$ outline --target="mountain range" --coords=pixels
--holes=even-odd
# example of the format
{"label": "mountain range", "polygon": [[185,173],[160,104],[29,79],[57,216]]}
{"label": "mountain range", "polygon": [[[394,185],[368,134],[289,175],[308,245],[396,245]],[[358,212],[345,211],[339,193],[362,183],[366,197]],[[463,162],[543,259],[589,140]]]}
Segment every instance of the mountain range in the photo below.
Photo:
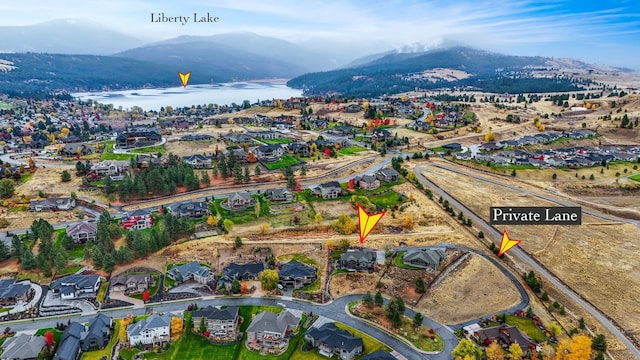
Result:
{"label": "mountain range", "polygon": [[[542,72],[553,67],[549,58],[513,56],[492,53],[451,42],[442,42],[436,50],[420,44],[412,44],[397,50],[388,50],[376,46],[379,52],[356,59],[339,56],[338,51],[324,51],[279,39],[243,32],[203,36],[182,36],[158,42],[148,43],[91,23],[74,20],[59,20],[30,26],[0,28],[0,92],[32,92],[114,90],[147,87],[167,87],[180,85],[176,72],[192,71],[190,84],[203,84],[261,79],[290,79],[288,86],[304,89],[306,94],[326,94],[331,93],[372,95],[412,90],[416,88],[469,87],[500,92],[507,91],[512,92],[565,91],[580,88],[572,79],[548,76],[534,76],[533,71]],[[575,62],[580,68],[589,68],[588,64]]]}

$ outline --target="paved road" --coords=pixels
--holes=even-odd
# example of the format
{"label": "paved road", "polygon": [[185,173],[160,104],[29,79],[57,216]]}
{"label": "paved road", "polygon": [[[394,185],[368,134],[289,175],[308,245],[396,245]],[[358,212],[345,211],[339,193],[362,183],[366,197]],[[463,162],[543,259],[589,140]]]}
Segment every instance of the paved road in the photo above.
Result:
{"label": "paved road", "polygon": [[[530,256],[519,247],[515,247],[509,251],[509,254],[528,264],[538,275],[544,278],[582,307],[587,311],[621,341],[636,358],[640,359],[640,351],[628,337],[603,313],[594,306],[585,300],[568,286]],[[442,189],[422,175],[423,164],[415,167],[414,172],[419,181],[432,190],[434,194],[441,196],[448,201],[451,205],[468,213],[474,223],[486,230],[485,234],[499,246],[502,236],[502,232],[493,227],[483,218],[477,215]],[[445,165],[437,164],[435,166],[459,173],[482,181],[501,186],[565,206],[576,206],[567,201],[560,201],[552,197],[536,193],[523,189],[508,185],[496,180],[486,178],[473,173],[455,169]],[[610,215],[602,214],[595,211],[582,208],[583,212],[595,216],[610,220],[625,222],[630,220],[623,220]]]}
{"label": "paved road", "polygon": [[[349,295],[338,299],[328,304],[321,305],[279,298],[244,297],[240,298],[218,298],[210,297],[197,301],[192,299],[183,302],[153,305],[152,310],[159,312],[169,312],[185,310],[187,302],[196,302],[199,307],[232,305],[236,306],[249,305],[278,306],[278,303],[282,303],[288,308],[309,312],[343,323],[360,330],[384,343],[410,360],[430,359],[439,360],[450,359],[451,352],[458,342],[452,330],[429,319],[425,319],[423,323],[427,326],[434,328],[443,339],[444,343],[444,351],[438,354],[428,355],[417,351],[412,347],[382,331],[355,318],[346,315],[345,310],[349,302],[361,299],[361,295]],[[94,314],[71,315],[53,319],[37,319],[8,325],[15,331],[32,330],[36,328],[54,327],[59,322],[65,323],[69,320],[83,322],[93,318]],[[150,307],[145,308],[127,309],[120,309],[112,311],[104,311],[103,313],[114,318],[124,317],[129,314],[140,315],[150,311]],[[410,309],[404,313],[413,318],[413,313]]]}

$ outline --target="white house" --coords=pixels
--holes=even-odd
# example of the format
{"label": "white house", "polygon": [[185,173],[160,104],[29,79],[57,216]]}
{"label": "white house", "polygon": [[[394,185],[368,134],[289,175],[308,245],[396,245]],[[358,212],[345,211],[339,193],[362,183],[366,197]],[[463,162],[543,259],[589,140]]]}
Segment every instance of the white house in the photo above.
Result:
{"label": "white house", "polygon": [[170,336],[171,314],[160,315],[154,314],[145,319],[141,320],[136,323],[128,325],[126,330],[127,334],[127,338],[130,344],[135,346],[136,344],[149,345],[158,345],[166,343],[170,341]]}

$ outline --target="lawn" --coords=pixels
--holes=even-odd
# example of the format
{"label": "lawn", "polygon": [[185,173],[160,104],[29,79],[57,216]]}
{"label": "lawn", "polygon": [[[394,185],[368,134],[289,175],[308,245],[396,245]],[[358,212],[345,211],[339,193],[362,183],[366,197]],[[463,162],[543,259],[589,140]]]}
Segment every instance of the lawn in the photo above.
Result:
{"label": "lawn", "polygon": [[406,252],[407,251],[400,251],[402,252],[398,252],[396,257],[394,259],[394,265],[400,268],[412,270],[425,270],[421,268],[408,265],[405,265],[402,260],[403,257]]}
{"label": "lawn", "polygon": [[105,297],[106,297],[109,286],[109,282],[108,281],[106,282],[101,283],[100,288],[96,297],[96,300],[101,302],[104,301]]}
{"label": "lawn", "polygon": [[32,173],[23,173],[25,174],[21,174],[20,178],[20,182],[23,183],[25,183],[31,179],[33,175]]}
{"label": "lawn", "polygon": [[120,350],[119,355],[121,357],[126,360],[133,360],[134,355],[140,352],[140,350],[136,348],[126,349],[127,348]]}
{"label": "lawn", "polygon": [[511,314],[506,314],[506,324],[513,325],[525,333],[531,338],[539,342],[544,342],[548,339],[543,332],[536,326],[532,319],[519,317],[515,316]]}
{"label": "lawn", "polygon": [[640,182],[640,174],[637,174],[630,176],[629,179],[639,182]]}
{"label": "lawn", "polygon": [[[216,210],[223,218],[231,220],[235,224],[240,224],[249,222],[253,221],[257,219],[255,215],[255,206],[251,206],[244,210],[238,211],[232,211],[224,209],[220,204],[225,198],[222,198],[214,200]],[[260,206],[261,216],[270,216],[269,209],[270,204],[261,196],[254,196],[255,200],[260,201]]]}
{"label": "lawn", "polygon": [[363,147],[357,146],[348,146],[350,147],[341,148],[339,151],[339,155],[352,155],[360,152],[367,151],[368,149]]}
{"label": "lawn", "polygon": [[293,142],[292,139],[286,138],[276,138],[274,139],[268,139],[260,140],[263,142],[267,144],[288,144]]}
{"label": "lawn", "polygon": [[[169,359],[173,360],[192,359],[234,359],[239,347],[244,345],[240,343],[229,345],[213,345],[203,337],[187,331],[174,343],[170,345],[168,352],[162,354],[152,353],[145,354],[144,359]],[[130,355],[126,353],[126,357],[121,353],[122,357],[126,359],[131,359],[136,352],[130,350]]]}
{"label": "lawn", "polygon": [[1,101],[0,102],[0,110],[8,110],[12,108],[13,107],[9,104],[5,102]]}
{"label": "lawn", "polygon": [[288,262],[292,260],[296,260],[300,262],[308,265],[317,266],[317,264],[314,260],[303,254],[286,254],[277,257],[277,260],[282,263]]}
{"label": "lawn", "polygon": [[84,257],[84,250],[86,246],[85,244],[81,244],[83,245],[79,245],[75,246],[72,250],[67,251],[67,256],[70,260],[78,262],[82,261]]}
{"label": "lawn", "polygon": [[340,329],[345,330],[352,334],[356,337],[360,337],[363,339],[364,349],[364,353],[366,354],[380,350],[391,351],[391,349],[383,344],[379,341],[372,337],[360,331],[341,323],[335,322],[336,326]]}
{"label": "lawn", "polygon": [[157,146],[152,146],[141,148],[133,149],[129,151],[132,153],[138,154],[159,153],[163,154],[167,151],[164,145],[161,145]]}
{"label": "lawn", "polygon": [[115,154],[113,153],[113,149],[115,145],[115,141],[109,141],[104,143],[104,147],[103,152],[100,158],[101,161],[106,160],[128,160],[133,157],[134,157],[134,155],[128,154]]}
{"label": "lawn", "polygon": [[[300,328],[296,334],[292,336],[289,340],[289,344],[287,349],[282,355],[276,356],[265,356],[261,355],[257,352],[252,351],[248,349],[244,345],[241,347],[237,357],[238,360],[262,360],[266,359],[273,360],[285,360],[290,359],[292,355],[303,342],[303,335],[306,329]],[[306,317],[307,316],[303,315],[301,321],[303,325],[306,321]],[[243,342],[246,338],[246,334],[243,338]]]}
{"label": "lawn", "polygon": [[265,167],[270,170],[278,169],[299,164],[298,160],[292,156],[287,154],[285,154],[277,161],[264,163]]}
{"label": "lawn", "polygon": [[118,335],[120,331],[120,321],[115,319],[115,327],[110,341],[104,350],[84,352],[81,359],[86,360],[98,360],[105,356],[108,358],[110,357],[112,350],[118,338]]}

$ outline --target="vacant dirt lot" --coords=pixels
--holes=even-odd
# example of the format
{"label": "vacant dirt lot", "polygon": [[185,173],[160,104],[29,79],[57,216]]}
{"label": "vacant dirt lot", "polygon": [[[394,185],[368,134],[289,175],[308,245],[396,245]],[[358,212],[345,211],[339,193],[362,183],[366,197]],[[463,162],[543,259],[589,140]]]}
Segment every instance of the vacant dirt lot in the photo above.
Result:
{"label": "vacant dirt lot", "polygon": [[516,304],[521,299],[517,289],[501,272],[501,271],[488,261],[477,255],[472,254],[461,264],[434,287],[428,289],[426,295],[421,299],[416,308],[428,317],[445,324],[453,324],[480,317],[494,314]]}
{"label": "vacant dirt lot", "polygon": [[72,211],[44,212],[14,211],[6,211],[5,207],[0,210],[0,218],[4,218],[8,220],[10,224],[7,228],[1,230],[12,230],[29,228],[35,219],[43,219],[52,224],[56,224],[62,222],[78,221],[79,220],[76,214]]}
{"label": "vacant dirt lot", "polygon": [[[575,290],[617,321],[625,328],[636,329],[640,326],[640,314],[630,313],[627,309],[640,307],[640,299],[636,296],[640,291],[640,265],[635,256],[640,250],[640,244],[632,239],[640,239],[640,231],[632,225],[605,221],[588,216],[583,216],[583,223],[580,227],[568,226],[508,226],[509,234],[514,238],[522,240],[521,247],[535,256],[550,270]],[[487,218],[490,206],[538,206],[551,205],[547,202],[520,195],[515,191],[430,166],[428,171],[425,175],[476,212]],[[482,195],[478,197],[478,189],[482,189]],[[617,294],[613,298],[610,294]]]}
{"label": "vacant dirt lot", "polygon": [[[78,188],[81,184],[81,178],[76,176],[75,175],[75,169],[72,165],[68,167],[49,167],[45,168],[39,167],[28,181],[16,186],[15,194],[24,194],[35,198],[40,190],[50,197],[69,197],[71,192],[78,192]],[[71,174],[71,181],[67,182],[61,182],[61,176],[63,170],[68,170]]]}

